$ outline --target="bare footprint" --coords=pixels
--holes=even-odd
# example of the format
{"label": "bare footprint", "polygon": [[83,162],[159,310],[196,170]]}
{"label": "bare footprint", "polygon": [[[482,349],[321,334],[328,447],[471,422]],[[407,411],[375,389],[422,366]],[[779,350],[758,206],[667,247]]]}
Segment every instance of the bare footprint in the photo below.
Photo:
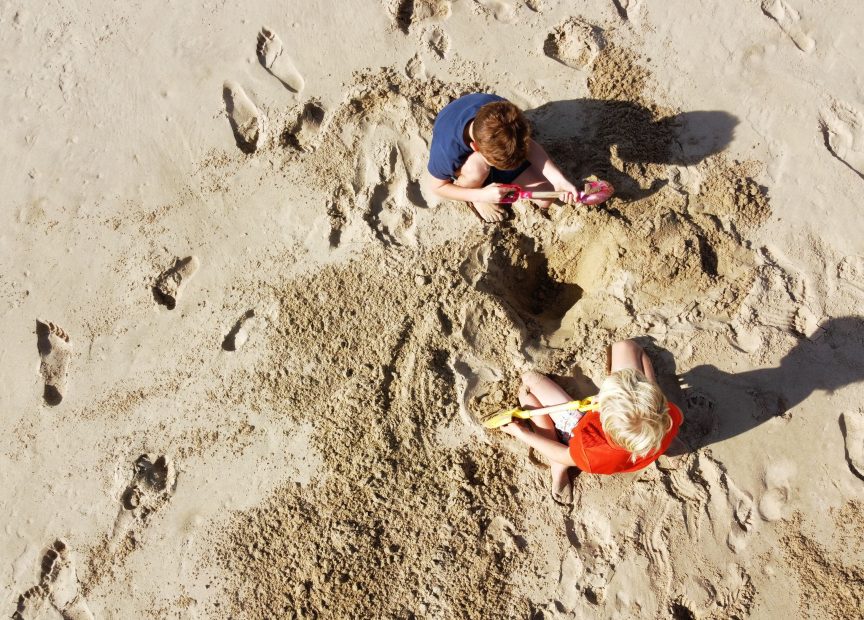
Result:
{"label": "bare footprint", "polygon": [[692,448],[702,446],[703,439],[713,432],[716,420],[714,415],[715,403],[710,396],[698,389],[690,388],[685,393],[685,403],[684,424],[681,430],[682,439]]}
{"label": "bare footprint", "polygon": [[425,66],[419,54],[415,54],[408,62],[405,68],[405,72],[408,77],[412,79],[425,80],[427,76],[426,73]]}
{"label": "bare footprint", "polygon": [[767,467],[764,479],[766,489],[759,503],[759,513],[763,520],[771,522],[783,519],[786,515],[786,507],[791,495],[790,481],[792,473],[788,465],[780,464],[772,464]]}
{"label": "bare footprint", "polygon": [[250,309],[238,320],[230,331],[223,340],[222,348],[226,351],[235,351],[242,347],[247,342],[250,330],[254,327],[255,319],[255,313],[254,309]]}
{"label": "bare footprint", "polygon": [[384,0],[385,8],[395,24],[404,34],[408,34],[412,26],[427,20],[446,20],[451,15],[451,0]]}
{"label": "bare footprint", "polygon": [[282,136],[283,144],[304,152],[313,152],[317,145],[317,137],[325,116],[325,110],[320,102],[316,100],[310,100],[304,104],[295,121],[288,126]]}
{"label": "bare footprint", "polygon": [[37,346],[41,359],[40,370],[44,383],[43,398],[47,405],[56,406],[62,401],[67,387],[68,369],[73,350],[68,335],[63,329],[49,321],[36,320]]}
{"label": "bare footprint", "polygon": [[475,0],[477,4],[494,17],[495,20],[504,23],[512,23],[516,17],[516,7],[508,2],[501,0]]}
{"label": "bare footprint", "polygon": [[165,305],[170,311],[176,307],[176,303],[189,280],[197,271],[200,265],[199,259],[195,256],[190,256],[183,259],[177,259],[174,266],[159,275],[152,290],[154,297],[158,304]]}
{"label": "bare footprint", "polygon": [[546,55],[572,68],[583,70],[591,66],[602,48],[604,44],[601,30],[587,22],[575,17],[570,17],[552,31],[547,37],[544,44],[543,50]]}
{"label": "bare footprint", "polygon": [[298,93],[303,90],[305,83],[304,79],[289,56],[284,53],[283,44],[278,34],[263,26],[258,35],[256,52],[260,63],[287,88],[293,92]]}
{"label": "bare footprint", "polygon": [[747,547],[749,533],[754,530],[757,522],[755,512],[756,507],[752,496],[747,492],[738,488],[725,472],[722,477],[727,490],[727,496],[735,523],[731,527],[727,539],[727,546],[737,554]]}
{"label": "bare footprint", "polygon": [[93,620],[93,615],[81,594],[81,587],[79,583],[73,557],[65,541],[58,539],[47,550],[42,560],[40,583],[20,596],[12,618],[16,620],[35,618],[47,598],[65,620]]}
{"label": "bare footprint", "polygon": [[422,38],[430,52],[434,53],[439,59],[444,59],[448,52],[450,47],[450,40],[444,31],[436,25],[425,30]]}
{"label": "bare footprint", "polygon": [[844,435],[845,440],[846,458],[850,468],[855,474],[864,480],[864,410],[859,409],[855,411],[843,413],[841,417],[841,429]]}
{"label": "bare footprint", "polygon": [[643,0],[612,0],[617,12],[618,12],[620,18],[626,21],[633,21],[638,12]]}
{"label": "bare footprint", "polygon": [[859,292],[864,293],[864,256],[851,255],[843,258],[837,266],[837,276],[842,283],[850,286],[858,290]]}
{"label": "bare footprint", "polygon": [[815,41],[802,30],[800,23],[800,14],[784,0],[762,0],[761,7],[763,13],[775,21],[783,31],[801,51],[808,53],[812,52],[816,47]]}
{"label": "bare footprint", "polygon": [[847,104],[837,101],[833,101],[830,106],[823,109],[820,113],[820,126],[826,147],[831,154],[864,179],[864,115],[858,110]]}
{"label": "bare footprint", "polygon": [[264,141],[264,116],[253,103],[239,84],[233,81],[226,81],[223,85],[223,96],[231,127],[238,147],[245,153],[253,153]]}
{"label": "bare footprint", "polygon": [[162,455],[154,459],[149,453],[139,457],[134,464],[134,471],[132,479],[121,496],[121,508],[116,519],[110,545],[114,550],[125,541],[134,541],[136,528],[144,526],[151,515],[160,509],[172,496],[176,487],[176,472],[171,460]]}

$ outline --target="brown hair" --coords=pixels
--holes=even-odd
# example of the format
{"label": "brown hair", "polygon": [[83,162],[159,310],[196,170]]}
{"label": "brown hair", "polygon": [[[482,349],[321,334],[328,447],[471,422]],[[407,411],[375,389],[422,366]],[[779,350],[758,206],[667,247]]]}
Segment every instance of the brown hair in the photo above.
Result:
{"label": "brown hair", "polygon": [[499,101],[484,105],[477,112],[472,129],[473,138],[481,155],[494,167],[509,170],[517,167],[527,158],[529,131],[528,123],[520,109],[508,101]]}

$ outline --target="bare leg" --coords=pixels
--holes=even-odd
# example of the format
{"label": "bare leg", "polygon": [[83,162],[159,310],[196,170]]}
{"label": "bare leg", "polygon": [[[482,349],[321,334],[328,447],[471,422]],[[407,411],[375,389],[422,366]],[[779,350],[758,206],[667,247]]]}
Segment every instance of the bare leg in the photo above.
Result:
{"label": "bare leg", "polygon": [[614,343],[610,348],[609,361],[609,371],[612,372],[627,368],[633,368],[641,372],[651,381],[656,383],[656,378],[652,364],[649,358],[643,349],[634,340],[626,340]]}
{"label": "bare leg", "polygon": [[[532,165],[519,175],[513,182],[513,183],[521,186],[530,191],[554,191],[554,187],[542,174],[536,167]],[[549,207],[555,200],[548,200],[532,199],[540,208],[545,209]]]}
{"label": "bare leg", "polygon": [[[466,160],[457,174],[457,178],[454,184],[461,187],[472,188],[478,188],[482,187],[490,172],[490,167],[479,153],[473,152]],[[503,221],[506,215],[506,211],[498,205],[493,203],[474,203],[474,208],[479,216],[487,222]]]}
{"label": "bare leg", "polygon": [[[537,408],[567,402],[572,400],[566,392],[546,376],[536,372],[528,372],[523,375],[523,383],[519,391],[519,402],[524,407]],[[571,506],[573,502],[573,492],[569,474],[569,467],[560,463],[550,462],[551,482],[551,496],[556,503]],[[549,415],[535,416],[530,420],[535,431],[542,436],[555,441],[560,441],[552,419]]]}

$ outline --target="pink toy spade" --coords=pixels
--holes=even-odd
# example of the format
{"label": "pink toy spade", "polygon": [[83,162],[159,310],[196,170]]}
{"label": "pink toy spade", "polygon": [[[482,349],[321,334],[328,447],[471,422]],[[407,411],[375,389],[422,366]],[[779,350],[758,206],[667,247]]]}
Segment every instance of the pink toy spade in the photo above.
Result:
{"label": "pink toy spade", "polygon": [[[577,194],[575,202],[588,205],[596,205],[607,201],[614,193],[614,188],[611,184],[592,175],[586,179],[584,189]],[[525,191],[521,186],[513,184],[502,184],[502,187],[511,188],[510,192],[501,199],[501,203],[513,203],[521,199],[559,199],[564,201],[564,192],[552,191]]]}

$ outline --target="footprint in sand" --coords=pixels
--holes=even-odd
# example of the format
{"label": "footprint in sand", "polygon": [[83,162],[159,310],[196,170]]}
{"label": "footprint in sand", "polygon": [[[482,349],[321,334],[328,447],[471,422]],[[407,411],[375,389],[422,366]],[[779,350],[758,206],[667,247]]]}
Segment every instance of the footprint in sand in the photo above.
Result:
{"label": "footprint in sand", "polygon": [[65,541],[57,539],[44,555],[42,560],[40,582],[37,586],[32,587],[19,597],[16,610],[11,617],[15,620],[23,620],[37,617],[47,598],[65,620],[93,620],[93,615],[82,595],[73,557]]}
{"label": "footprint in sand", "polygon": [[320,102],[316,100],[310,100],[304,104],[293,123],[287,126],[282,138],[283,144],[303,152],[311,152],[315,150],[317,137],[325,116],[325,110]]}
{"label": "footprint in sand", "polygon": [[134,464],[134,471],[132,479],[121,496],[121,507],[115,522],[109,546],[115,551],[124,541],[134,544],[135,528],[144,526],[152,514],[160,509],[172,496],[176,487],[176,473],[172,461],[164,456],[160,456],[154,459],[151,455],[146,454],[139,457]]}
{"label": "footprint in sand", "polygon": [[864,294],[864,256],[857,256],[853,255],[844,257],[837,265],[837,276],[843,284],[848,285]]}
{"label": "footprint in sand", "polygon": [[264,142],[264,119],[263,115],[248,97],[240,85],[233,81],[226,81],[223,85],[223,97],[231,126],[237,145],[244,153],[251,154]]}
{"label": "footprint in sand", "polygon": [[49,321],[36,320],[37,346],[41,359],[40,370],[44,383],[43,398],[47,405],[54,406],[58,405],[64,397],[67,385],[68,369],[72,354],[72,346],[68,335],[63,329]]}
{"label": "footprint in sand", "polygon": [[440,59],[444,59],[450,48],[450,40],[444,31],[436,25],[425,30],[422,36],[422,40],[428,49]]}
{"label": "footprint in sand", "polygon": [[442,20],[449,18],[451,11],[451,0],[384,0],[385,8],[395,24],[404,34],[408,34],[412,25],[431,19]]}
{"label": "footprint in sand", "polygon": [[764,477],[765,491],[759,502],[759,513],[763,520],[771,522],[783,519],[786,515],[786,507],[791,495],[791,487],[792,467],[784,463],[779,464],[769,464]]}
{"label": "footprint in sand", "polygon": [[707,394],[699,389],[688,388],[685,393],[685,421],[681,431],[681,439],[692,448],[702,445],[703,440],[715,430],[716,418],[714,412],[716,402]]}
{"label": "footprint in sand", "polygon": [[200,265],[199,259],[195,256],[190,256],[183,259],[177,259],[174,266],[163,272],[157,279],[152,289],[155,301],[160,304],[166,306],[170,311],[176,307],[176,303],[189,280],[197,271]]}
{"label": "footprint in sand", "polygon": [[250,331],[254,326],[256,321],[254,309],[250,309],[236,322],[230,331],[223,340],[222,348],[226,351],[235,351],[241,348],[248,340]]}
{"label": "footprint in sand", "polygon": [[798,12],[783,0],[762,0],[761,7],[763,13],[775,21],[783,31],[802,52],[809,53],[814,50],[816,45],[814,40],[803,31],[800,22],[800,16]]}
{"label": "footprint in sand", "polygon": [[575,17],[570,17],[552,31],[547,37],[544,43],[543,50],[546,55],[572,68],[583,70],[591,66],[602,48],[604,43],[601,29],[587,22]]}
{"label": "footprint in sand", "polygon": [[618,12],[620,18],[626,21],[633,21],[637,14],[642,3],[642,0],[612,0],[617,12]]}
{"label": "footprint in sand", "polygon": [[841,417],[841,429],[843,432],[845,440],[846,458],[850,468],[855,474],[864,480],[864,410],[860,410],[843,413]]}
{"label": "footprint in sand", "polygon": [[751,494],[738,488],[727,474],[723,472],[722,477],[723,484],[727,489],[727,497],[734,520],[727,538],[727,546],[737,554],[746,548],[750,533],[755,529],[757,521],[755,513],[756,509],[755,503]]}
{"label": "footprint in sand", "polygon": [[486,12],[492,15],[496,21],[506,23],[512,23],[516,17],[516,7],[508,2],[500,0],[474,0]]}
{"label": "footprint in sand", "polygon": [[258,35],[256,48],[257,56],[262,66],[281,82],[284,86],[293,92],[298,93],[302,91],[305,84],[304,79],[295,66],[292,60],[284,51],[283,44],[279,36],[274,32],[263,26]]}
{"label": "footprint in sand", "polygon": [[361,199],[369,205],[364,218],[380,241],[385,244],[403,246],[416,244],[416,230],[415,213],[417,208],[425,206],[411,163],[412,153],[417,153],[417,145],[410,142],[410,136],[401,137],[393,128],[383,125],[377,125],[367,134],[358,162],[358,186],[364,186]]}
{"label": "footprint in sand", "polygon": [[864,115],[858,110],[847,104],[834,100],[829,107],[823,108],[820,114],[820,126],[826,147],[832,155],[841,161],[864,180]]}
{"label": "footprint in sand", "polygon": [[584,574],[579,586],[586,600],[593,605],[601,605],[605,602],[607,588],[614,575],[617,563],[621,558],[621,552],[608,522],[586,510],[573,519],[569,518],[565,520],[568,538],[584,568]]}
{"label": "footprint in sand", "polygon": [[425,66],[419,54],[415,54],[407,63],[405,69],[405,73],[409,78],[419,80],[425,80],[427,76],[426,73]]}

